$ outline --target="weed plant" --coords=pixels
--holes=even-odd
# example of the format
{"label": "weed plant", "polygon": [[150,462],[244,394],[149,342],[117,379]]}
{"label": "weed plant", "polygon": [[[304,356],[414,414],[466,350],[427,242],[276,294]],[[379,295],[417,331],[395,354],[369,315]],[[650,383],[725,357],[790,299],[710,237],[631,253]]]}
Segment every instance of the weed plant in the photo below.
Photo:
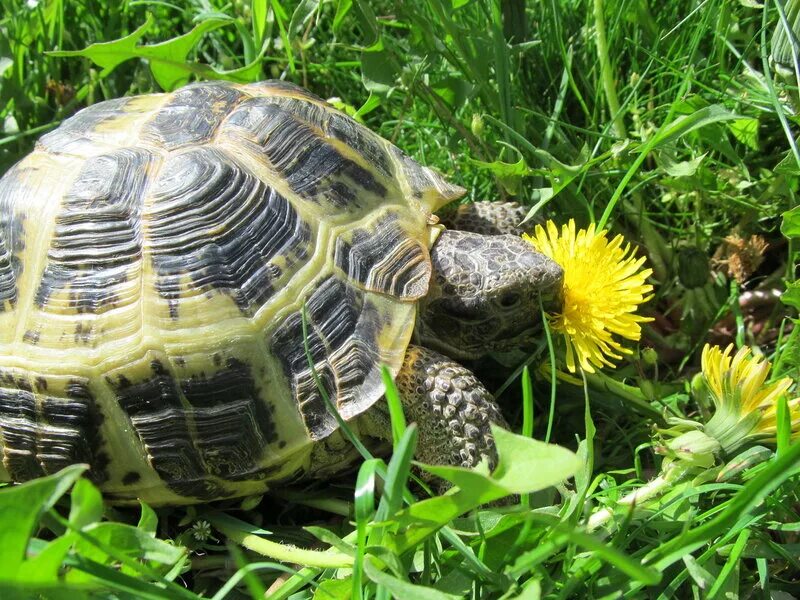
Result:
{"label": "weed plant", "polygon": [[[571,377],[554,374],[553,336],[532,354],[505,354],[474,365],[494,389],[516,434],[497,432],[501,468],[493,474],[440,468],[435,472],[458,486],[456,494],[429,497],[412,462],[416,427],[405,422],[389,381],[395,441],[391,460],[367,456],[359,470],[334,482],[213,505],[166,509],[109,506],[78,465],[46,478],[0,490],[0,595],[4,598],[457,598],[800,598],[800,448],[783,400],[778,408],[777,443],[752,444],[732,458],[670,443],[673,424],[703,420],[712,409],[692,393],[703,344],[750,346],[772,360],[772,379],[800,379],[799,287],[796,280],[800,232],[798,2],[740,0],[406,0],[391,2],[240,0],[82,0],[0,0],[0,170],[4,171],[33,148],[37,138],[88,104],[126,95],[172,90],[190,81],[284,79],[307,87],[470,191],[464,202],[513,199],[530,207],[531,219],[574,220],[623,234],[647,258],[655,293],[643,313],[653,318],[635,351],[614,369]],[[661,494],[632,505],[622,499],[661,476],[673,477]]]}

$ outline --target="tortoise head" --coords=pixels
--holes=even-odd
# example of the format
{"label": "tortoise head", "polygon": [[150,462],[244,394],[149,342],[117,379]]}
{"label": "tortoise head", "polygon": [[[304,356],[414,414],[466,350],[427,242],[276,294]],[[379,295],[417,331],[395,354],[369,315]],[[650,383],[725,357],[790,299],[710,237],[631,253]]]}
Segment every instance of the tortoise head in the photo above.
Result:
{"label": "tortoise head", "polygon": [[514,235],[492,235],[446,230],[440,235],[431,250],[433,272],[428,295],[421,300],[416,332],[421,343],[457,359],[475,358],[493,351],[511,350],[532,341],[541,324],[540,301],[548,311],[560,310],[563,273],[561,267],[547,257],[535,251],[529,243]]}

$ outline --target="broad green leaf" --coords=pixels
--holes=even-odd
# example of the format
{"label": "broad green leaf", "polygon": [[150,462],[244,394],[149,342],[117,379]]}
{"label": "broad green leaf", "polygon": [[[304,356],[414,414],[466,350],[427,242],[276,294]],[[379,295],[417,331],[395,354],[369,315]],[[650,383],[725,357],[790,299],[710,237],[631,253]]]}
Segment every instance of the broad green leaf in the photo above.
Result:
{"label": "broad green leaf", "polygon": [[474,86],[461,78],[453,77],[447,77],[431,85],[431,89],[449,106],[453,109],[457,109],[462,107],[474,91]]}
{"label": "broad green leaf", "polygon": [[[84,528],[85,537],[78,537],[75,544],[75,552],[83,558],[99,564],[116,565],[119,555],[134,559],[156,562],[170,567],[185,555],[186,549],[155,538],[149,533],[132,526],[120,523],[104,522]],[[69,582],[85,581],[87,576],[80,572],[69,572],[66,577]],[[123,566],[122,570],[133,574],[127,566]],[[113,555],[108,553],[113,551]]]}
{"label": "broad green leaf", "polygon": [[288,32],[290,36],[300,35],[303,29],[314,12],[318,9],[321,0],[301,0],[293,12],[288,28]]}
{"label": "broad green leaf", "polygon": [[703,161],[707,154],[703,153],[695,158],[685,161],[675,161],[670,154],[665,152],[657,155],[657,161],[660,167],[669,175],[673,177],[685,177],[694,175]]}
{"label": "broad green leaf", "polygon": [[558,445],[550,444],[515,434],[499,427],[493,426],[492,430],[499,458],[497,467],[491,475],[492,479],[512,494],[530,493],[555,485],[573,476],[580,467],[580,463],[575,453]]}
{"label": "broad green leaf", "polygon": [[800,238],[800,205],[790,210],[783,213],[782,218],[781,231],[784,236],[788,238]]}
{"label": "broad green leaf", "polygon": [[88,525],[95,523],[101,520],[103,513],[103,505],[101,493],[88,479],[79,479],[74,486],[71,495],[72,500],[69,518],[70,523],[77,529],[81,529]]}
{"label": "broad green leaf", "polygon": [[136,52],[137,44],[153,23],[152,15],[148,14],[145,22],[133,32],[127,36],[110,42],[95,43],[81,50],[75,51],[53,51],[48,54],[59,57],[85,57],[90,59],[108,72],[123,62],[137,56]]}
{"label": "broad green leaf", "polygon": [[396,73],[390,53],[386,49],[378,51],[365,51],[361,53],[361,59],[362,81],[364,86],[371,94],[375,94],[381,96],[385,96],[394,88],[396,81]]}
{"label": "broad green leaf", "polygon": [[497,178],[506,177],[521,177],[530,174],[530,170],[527,165],[524,159],[520,158],[516,163],[507,163],[502,161],[486,162],[470,159],[469,162],[480,168],[488,170],[494,174]]}
{"label": "broad green leaf", "polygon": [[268,6],[267,8],[267,0],[252,0],[251,5],[251,19],[255,43],[260,47],[263,43],[266,27]]}
{"label": "broad green leaf", "polygon": [[187,82],[192,75],[200,79],[221,79],[240,82],[248,82],[256,80],[261,77],[261,63],[264,49],[251,63],[237,69],[229,70],[217,70],[208,65],[186,60],[188,55],[205,33],[232,23],[233,19],[216,17],[204,20],[188,33],[161,43],[149,45],[136,45],[154,22],[149,15],[146,22],[129,36],[110,42],[92,44],[84,49],[76,51],[58,51],[47,53],[54,56],[90,58],[96,64],[104,68],[106,74],[124,61],[136,58],[147,60],[154,77],[164,90],[170,91]]}
{"label": "broad green leaf", "polygon": [[492,429],[498,454],[498,465],[494,472],[490,474],[484,462],[474,469],[447,466],[419,465],[423,469],[458,486],[448,494],[417,502],[397,514],[398,532],[391,541],[400,553],[415,546],[426,537],[454,518],[483,504],[494,501],[509,495],[535,492],[561,482],[572,476],[580,468],[580,462],[574,453],[562,447],[537,441],[493,426]]}
{"label": "broad green leaf", "polygon": [[187,83],[193,73],[192,69],[185,63],[189,53],[206,33],[223,26],[228,25],[231,21],[227,19],[207,19],[194,27],[190,32],[162,43],[144,46],[137,48],[140,57],[148,60],[151,71],[159,86],[166,91],[171,91]]}
{"label": "broad green leaf", "polygon": [[154,510],[144,503],[140,501],[141,516],[137,525],[137,528],[150,534],[150,535],[155,536],[158,523],[158,518]]}
{"label": "broad green leaf", "polygon": [[9,583],[0,581],[0,597],[4,600],[36,600],[40,599],[53,600],[93,600],[87,592],[77,592],[76,590],[65,588],[62,583],[58,581],[52,582],[44,582],[38,583],[32,582],[23,586],[13,583]]}
{"label": "broad green leaf", "polygon": [[349,600],[352,596],[352,588],[353,584],[350,577],[342,579],[325,579],[320,582],[319,586],[314,590],[313,600]]}
{"label": "broad green leaf", "polygon": [[387,589],[396,598],[412,598],[416,600],[456,600],[462,597],[439,591],[433,588],[410,583],[392,575],[381,571],[371,563],[368,559],[364,564],[364,570],[369,579]]}
{"label": "broad green leaf", "polygon": [[462,488],[473,485],[476,481],[475,476],[483,482],[479,485],[494,488],[506,495],[529,493],[541,490],[561,482],[574,475],[581,465],[574,453],[560,446],[546,443],[510,432],[495,426],[491,426],[498,454],[498,464],[493,473],[488,474],[479,469],[466,469],[458,467],[449,467],[420,465],[426,470],[449,481]]}
{"label": "broad green leaf", "polygon": [[532,577],[524,586],[520,594],[514,597],[514,600],[540,600],[541,596],[541,585],[539,580]]}
{"label": "broad green leaf", "polygon": [[76,538],[71,534],[67,534],[48,543],[22,563],[19,567],[16,580],[25,584],[42,583],[54,583],[58,581],[63,562]]}
{"label": "broad green leaf", "polygon": [[11,580],[17,578],[19,566],[23,563],[30,538],[36,527],[43,513],[50,509],[55,503],[73,484],[88,467],[85,465],[72,465],[55,474],[30,481],[20,485],[6,488],[0,491],[0,513],[3,517],[3,525],[0,529],[0,579]]}
{"label": "broad green leaf", "polygon": [[787,285],[787,289],[781,294],[781,300],[785,305],[791,306],[800,311],[800,282],[792,282]]}
{"label": "broad green leaf", "polygon": [[741,118],[728,123],[728,128],[734,136],[738,140],[750,148],[757,151],[759,150],[758,135],[759,122],[757,118]]}
{"label": "broad green leaf", "polygon": [[572,165],[561,162],[549,153],[538,148],[533,148],[533,153],[542,163],[546,168],[545,174],[548,178],[551,184],[553,191],[553,195],[556,195],[585,170],[589,166],[587,160],[586,149],[584,146],[576,158],[578,160],[577,164]]}
{"label": "broad green leaf", "polygon": [[522,178],[532,173],[522,157],[515,163],[508,163],[500,161],[486,162],[470,159],[470,162],[481,168],[488,170],[493,173],[497,180],[510,195],[517,195],[521,187]]}
{"label": "broad green leaf", "polygon": [[800,165],[791,151],[787,151],[783,158],[773,169],[774,173],[790,176],[800,176]]}
{"label": "broad green leaf", "polygon": [[365,37],[362,43],[365,48],[371,48],[380,42],[380,29],[377,18],[368,2],[363,2],[359,1],[354,3],[355,11],[356,16],[360,25],[361,30]]}
{"label": "broad green leaf", "polygon": [[683,136],[703,126],[716,122],[742,120],[741,116],[729,111],[721,105],[710,105],[699,109],[688,115],[682,115],[660,129],[651,140],[646,143],[643,150],[645,152],[674,142]]}

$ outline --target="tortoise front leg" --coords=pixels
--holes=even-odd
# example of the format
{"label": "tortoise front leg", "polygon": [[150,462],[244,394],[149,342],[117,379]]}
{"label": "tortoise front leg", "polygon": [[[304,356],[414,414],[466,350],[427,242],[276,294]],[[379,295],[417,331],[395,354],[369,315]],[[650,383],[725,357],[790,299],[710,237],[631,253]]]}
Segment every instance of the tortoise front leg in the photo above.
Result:
{"label": "tortoise front leg", "polygon": [[496,466],[496,453],[489,423],[507,426],[492,396],[471,371],[443,355],[425,348],[411,345],[407,349],[403,366],[396,378],[396,384],[402,399],[406,420],[417,424],[418,434],[416,458],[422,462],[433,464],[447,464],[466,467],[474,467],[486,456],[492,469]]}
{"label": "tortoise front leg", "polygon": [[[416,423],[418,434],[415,458],[422,463],[474,467],[486,456],[491,470],[495,468],[497,460],[490,424],[507,425],[493,397],[470,370],[444,355],[420,346],[409,345],[406,351],[404,362],[395,380],[402,401],[405,418],[408,423]],[[337,431],[314,445],[307,475],[316,478],[327,478],[357,461],[359,455],[341,431]],[[392,442],[392,428],[387,403],[383,401],[375,404],[354,423],[356,431],[374,451],[386,450],[385,442]]]}
{"label": "tortoise front leg", "polygon": [[446,207],[438,212],[442,223],[449,229],[492,235],[531,233],[536,221],[530,221],[523,226],[519,225],[526,216],[530,207],[514,202],[481,201]]}

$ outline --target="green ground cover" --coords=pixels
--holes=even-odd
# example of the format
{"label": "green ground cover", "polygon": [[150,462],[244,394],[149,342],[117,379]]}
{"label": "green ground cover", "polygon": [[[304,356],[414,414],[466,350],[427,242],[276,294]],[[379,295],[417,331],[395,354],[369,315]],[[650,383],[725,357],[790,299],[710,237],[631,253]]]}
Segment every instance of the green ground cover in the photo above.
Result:
{"label": "green ground cover", "polygon": [[[750,0],[527,0],[410,0],[399,2],[232,0],[125,1],[0,0],[0,174],[32,149],[37,137],[90,103],[131,94],[170,90],[197,79],[257,80],[277,77],[306,86],[469,190],[468,201],[514,199],[560,224],[571,218],[624,235],[647,260],[655,295],[640,310],[653,319],[618,367],[588,374],[554,374],[558,335],[534,354],[490,359],[480,365],[517,435],[498,433],[501,469],[494,474],[442,472],[461,489],[454,495],[428,498],[409,465],[417,437],[394,409],[396,440],[392,459],[367,459],[358,472],[327,485],[205,506],[156,510],[108,506],[77,466],[48,478],[0,490],[0,597],[273,598],[787,598],[800,596],[800,443],[791,400],[800,396],[799,286],[796,282],[800,233],[799,45],[800,3]],[[703,344],[747,346],[773,363],[766,386],[790,378],[789,392],[768,397],[774,435],[762,436],[764,420],[709,440],[716,403],[697,375]],[[733,386],[731,415],[742,416],[743,391]],[[511,493],[513,502],[486,505]],[[634,512],[629,494],[641,488]]]}

